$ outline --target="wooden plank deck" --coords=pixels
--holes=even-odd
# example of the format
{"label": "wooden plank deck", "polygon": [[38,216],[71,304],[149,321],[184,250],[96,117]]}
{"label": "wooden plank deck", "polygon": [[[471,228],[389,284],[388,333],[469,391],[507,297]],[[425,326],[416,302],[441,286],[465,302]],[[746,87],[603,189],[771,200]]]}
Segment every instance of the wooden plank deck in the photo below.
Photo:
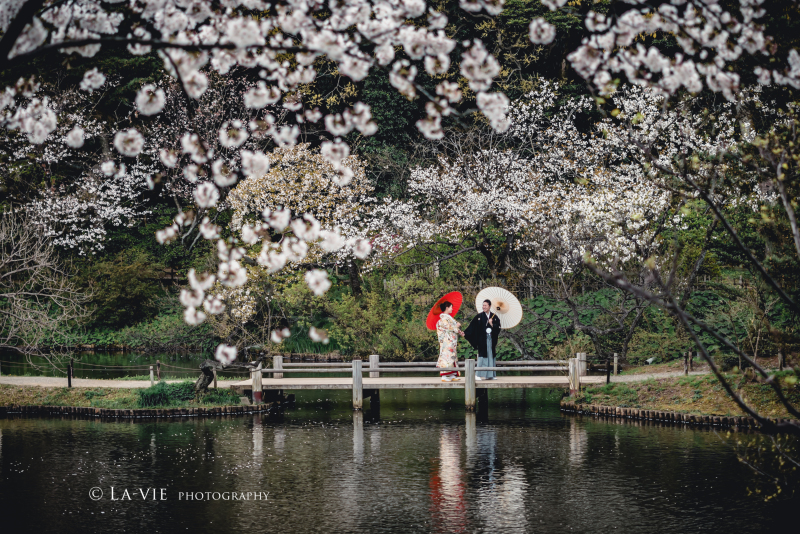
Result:
{"label": "wooden plank deck", "polygon": [[[350,390],[353,386],[353,377],[316,377],[312,378],[292,377],[277,379],[269,378],[265,375],[262,379],[262,390],[332,390],[337,389]],[[464,389],[466,379],[462,376],[460,380],[453,382],[442,382],[439,377],[413,376],[397,377],[363,378],[362,387],[366,389],[434,389],[438,388],[459,389]],[[569,388],[568,376],[499,376],[496,380],[476,382],[476,389],[513,388]],[[230,387],[240,394],[252,390],[252,379],[235,383]],[[581,384],[601,384],[605,382],[605,376],[585,376],[580,378]]]}

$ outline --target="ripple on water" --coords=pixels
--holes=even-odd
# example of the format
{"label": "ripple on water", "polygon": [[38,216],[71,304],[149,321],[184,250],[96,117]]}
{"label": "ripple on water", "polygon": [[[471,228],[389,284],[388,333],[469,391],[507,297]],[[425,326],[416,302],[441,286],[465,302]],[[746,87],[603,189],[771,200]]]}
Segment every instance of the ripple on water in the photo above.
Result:
{"label": "ripple on water", "polygon": [[[488,413],[464,414],[462,393],[455,391],[382,392],[380,416],[350,411],[347,392],[299,393],[295,407],[281,414],[215,419],[194,418],[181,422],[0,419],[0,496],[5,520],[31,531],[107,532],[111,529],[154,532],[267,530],[279,532],[521,532],[542,531],[604,532],[615,530],[629,532],[763,532],[782,523],[797,501],[768,504],[747,496],[746,488],[754,477],[715,433],[704,430],[608,422],[560,414],[555,392],[493,391]],[[179,492],[226,492],[269,491],[266,501],[179,501]],[[148,500],[110,501],[111,489],[166,488],[167,502]],[[104,489],[104,498],[94,502],[87,497],[94,486]]]}

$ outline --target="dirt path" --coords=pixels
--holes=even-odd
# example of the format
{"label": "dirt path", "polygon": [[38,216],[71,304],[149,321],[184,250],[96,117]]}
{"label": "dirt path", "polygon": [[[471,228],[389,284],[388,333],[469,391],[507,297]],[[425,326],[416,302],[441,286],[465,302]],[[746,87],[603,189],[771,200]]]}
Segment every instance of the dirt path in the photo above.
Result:
{"label": "dirt path", "polygon": [[[150,380],[119,380],[97,379],[84,379],[74,378],[72,387],[91,388],[110,388],[133,389],[150,387]],[[67,387],[67,378],[55,377],[32,377],[0,376],[0,384],[24,386],[57,387]],[[683,376],[683,371],[629,375],[611,376],[611,382],[636,382],[648,380]],[[218,387],[227,388],[234,384],[242,382],[242,378],[238,380],[218,380]],[[708,374],[708,371],[695,371],[688,373],[693,376]],[[168,383],[176,383],[182,380],[167,380]]]}
{"label": "dirt path", "polygon": [[[121,380],[99,379],[83,379],[75,378],[72,382],[73,387],[88,388],[113,388],[128,389],[145,388],[150,387],[150,380]],[[32,377],[2,376],[0,379],[0,384],[23,386],[58,387],[67,387],[67,379],[59,377]],[[226,388],[242,380],[218,380],[218,387],[222,388]],[[183,380],[166,380],[167,383],[175,383],[180,382]]]}

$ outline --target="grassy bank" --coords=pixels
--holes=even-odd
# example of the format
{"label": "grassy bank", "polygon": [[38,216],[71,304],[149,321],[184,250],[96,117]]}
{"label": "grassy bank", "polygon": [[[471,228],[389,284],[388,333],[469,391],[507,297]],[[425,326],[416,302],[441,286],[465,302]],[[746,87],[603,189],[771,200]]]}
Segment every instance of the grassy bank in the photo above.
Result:
{"label": "grassy bank", "polygon": [[[730,398],[713,375],[704,375],[673,378],[655,379],[632,383],[613,383],[606,385],[588,387],[576,401],[581,403],[677,412],[701,415],[735,416],[744,415]],[[785,418],[791,417],[779,402],[771,386],[747,378],[741,374],[732,374],[726,376],[743,399],[763,416]],[[792,371],[774,373],[783,388],[787,398],[795,405],[800,404],[800,388]]]}
{"label": "grassy bank", "polygon": [[144,389],[110,388],[46,388],[35,386],[17,386],[0,384],[0,406],[9,406],[14,404],[22,406],[63,406],[117,409],[162,408],[185,408],[236,405],[240,403],[238,396],[228,389],[211,390],[199,396],[192,394],[193,382],[186,382],[174,384],[159,383],[152,387]]}

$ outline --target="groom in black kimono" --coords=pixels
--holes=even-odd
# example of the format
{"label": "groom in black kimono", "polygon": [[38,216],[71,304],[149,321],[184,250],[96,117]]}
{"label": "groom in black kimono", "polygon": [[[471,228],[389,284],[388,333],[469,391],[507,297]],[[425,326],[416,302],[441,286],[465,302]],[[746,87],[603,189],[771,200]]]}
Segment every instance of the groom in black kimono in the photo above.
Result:
{"label": "groom in black kimono", "polygon": [[[500,330],[500,321],[496,314],[491,311],[491,300],[485,300],[482,304],[482,312],[475,316],[466,330],[464,336],[468,341],[472,347],[478,351],[478,356],[477,367],[496,367],[496,347]],[[496,371],[478,371],[476,374],[476,380],[481,380],[485,379],[490,380],[496,379]]]}

